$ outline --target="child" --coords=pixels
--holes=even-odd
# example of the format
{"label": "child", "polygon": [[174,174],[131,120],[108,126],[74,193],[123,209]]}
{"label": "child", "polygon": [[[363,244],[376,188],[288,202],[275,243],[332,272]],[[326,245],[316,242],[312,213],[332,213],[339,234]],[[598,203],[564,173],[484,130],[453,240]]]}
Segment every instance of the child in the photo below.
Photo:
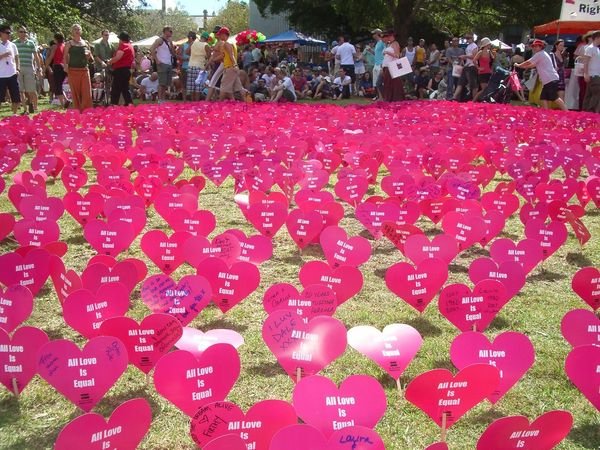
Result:
{"label": "child", "polygon": [[104,92],[104,79],[101,73],[96,73],[93,78],[92,89],[92,99],[94,103],[98,103],[102,101]]}

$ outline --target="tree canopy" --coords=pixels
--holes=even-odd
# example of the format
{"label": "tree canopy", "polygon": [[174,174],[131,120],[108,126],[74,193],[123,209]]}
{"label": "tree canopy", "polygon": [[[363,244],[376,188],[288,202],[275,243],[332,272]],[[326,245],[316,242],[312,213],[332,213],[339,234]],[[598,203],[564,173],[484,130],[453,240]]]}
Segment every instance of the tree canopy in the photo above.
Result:
{"label": "tree canopy", "polygon": [[248,4],[243,1],[238,1],[232,0],[227,2],[226,6],[219,11],[216,16],[210,19],[207,24],[207,28],[210,32],[216,25],[227,26],[233,35],[249,28],[249,11]]}

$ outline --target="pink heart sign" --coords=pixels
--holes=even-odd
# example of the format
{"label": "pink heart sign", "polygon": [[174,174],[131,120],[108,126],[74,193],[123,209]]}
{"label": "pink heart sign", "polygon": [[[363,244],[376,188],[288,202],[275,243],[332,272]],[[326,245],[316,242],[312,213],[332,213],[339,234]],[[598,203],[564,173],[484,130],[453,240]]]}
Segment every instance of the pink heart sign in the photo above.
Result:
{"label": "pink heart sign", "polygon": [[552,254],[558,250],[566,241],[568,233],[565,224],[557,221],[553,221],[546,225],[541,219],[535,219],[535,218],[528,221],[525,226],[525,234],[527,238],[539,241],[545,259],[549,258]]}
{"label": "pink heart sign", "polygon": [[0,327],[8,333],[12,332],[30,316],[33,310],[33,296],[28,288],[18,285],[12,285],[4,290],[0,287]]}
{"label": "pink heart sign", "polygon": [[247,297],[256,290],[260,283],[260,273],[258,268],[254,264],[243,262],[237,262],[229,267],[221,258],[211,258],[204,261],[198,269],[198,274],[203,275],[208,281],[212,288],[212,300],[223,313],[228,311]]}
{"label": "pink heart sign", "polygon": [[373,428],[385,414],[387,406],[387,402],[384,390],[375,378],[365,375],[353,375],[345,379],[338,388],[333,381],[325,377],[316,375],[302,379],[294,388],[292,402],[299,417],[305,422],[313,426],[329,438],[335,432],[349,427],[358,426]]}
{"label": "pink heart sign", "polygon": [[322,231],[320,235],[320,243],[328,263],[331,267],[336,268],[342,266],[347,266],[358,267],[369,260],[371,256],[371,246],[368,240],[361,236],[354,236],[349,238],[344,229],[337,226],[329,226]]}
{"label": "pink heart sign", "polygon": [[407,258],[417,265],[426,259],[433,258],[437,258],[443,260],[446,264],[450,264],[458,254],[458,245],[455,238],[446,234],[441,234],[436,236],[431,240],[426,236],[422,234],[408,236],[404,245],[403,252]]}
{"label": "pink heart sign", "polygon": [[485,237],[487,232],[487,227],[483,218],[472,214],[462,214],[454,211],[450,211],[444,217],[442,223],[442,227],[445,233],[455,238],[461,252],[465,250]]}
{"label": "pink heart sign", "polygon": [[418,331],[409,325],[401,324],[390,324],[385,327],[381,333],[377,328],[370,326],[357,326],[350,329],[347,333],[348,344],[356,350],[373,361],[389,374],[393,379],[398,380],[404,371],[421,347],[423,340]]}
{"label": "pink heart sign", "polygon": [[237,261],[241,253],[241,243],[235,235],[226,232],[215,237],[212,242],[202,236],[191,237],[186,241],[183,252],[185,260],[194,267],[198,268],[203,261],[210,257],[215,257],[223,259],[228,264],[232,264]]}
{"label": "pink heart sign", "polygon": [[37,357],[39,349],[49,341],[49,339],[45,332],[37,328],[25,326],[16,330],[11,338],[7,332],[0,328],[0,382],[8,389],[14,393],[15,387],[20,394],[23,391],[33,377],[37,372]]}
{"label": "pink heart sign", "polygon": [[398,225],[395,223],[389,222],[385,222],[382,226],[382,234],[398,249],[402,252],[404,251],[404,246],[406,241],[410,236],[420,234],[424,234],[421,229],[413,225],[408,224],[402,225]]}
{"label": "pink heart sign", "polygon": [[232,433],[239,435],[245,443],[247,448],[259,450],[267,450],[274,434],[283,428],[297,423],[297,418],[294,408],[287,402],[280,400],[264,400],[253,405],[246,414],[235,404],[230,402],[216,402],[201,406],[192,418],[190,425],[190,434],[198,446],[202,448],[216,438]]}
{"label": "pink heart sign", "polygon": [[183,277],[177,284],[169,277],[165,275],[154,275],[145,280],[141,288],[141,298],[148,308],[155,313],[162,313],[169,314],[179,320],[182,325],[186,325],[192,321],[209,303],[212,295],[212,289],[207,279],[201,276],[195,275],[190,275]]}
{"label": "pink heart sign", "polygon": [[174,345],[181,350],[185,350],[197,357],[203,353],[209,347],[219,343],[231,345],[237,349],[244,344],[244,339],[242,335],[233,330],[223,329],[213,329],[206,332],[190,327],[183,327],[183,333],[179,340]]}
{"label": "pink heart sign", "polygon": [[305,324],[301,316],[292,310],[275,310],[269,315],[263,324],[262,331],[263,340],[286,372],[292,379],[297,381],[299,371],[301,378],[316,374],[344,353],[347,344],[346,329],[343,323],[331,317],[323,316],[317,316]]}
{"label": "pink heart sign", "polygon": [[176,209],[168,216],[169,220],[169,224],[175,232],[182,231],[190,233],[193,236],[207,236],[215,229],[216,223],[216,219],[213,213],[207,210],[199,210],[191,213],[183,209]]}
{"label": "pink heart sign", "polygon": [[104,199],[101,194],[97,193],[91,192],[84,196],[83,196],[77,192],[69,192],[64,196],[63,201],[65,210],[81,225],[84,226],[92,219],[96,219],[99,214],[102,213],[104,206]]}
{"label": "pink heart sign", "polygon": [[254,203],[251,202],[246,213],[248,219],[258,232],[269,238],[273,238],[277,232],[286,221],[287,216],[288,214],[287,205],[284,201],[259,200]]}
{"label": "pink heart sign", "polygon": [[292,239],[300,249],[303,249],[316,239],[319,235],[323,227],[323,220],[321,215],[316,211],[308,211],[306,212],[301,209],[295,209],[290,212],[286,220],[286,227]]}
{"label": "pink heart sign", "polygon": [[211,441],[204,446],[202,450],[247,450],[245,442],[238,434],[226,434],[215,439]]}
{"label": "pink heart sign", "polygon": [[325,285],[319,284],[311,285],[307,286],[301,294],[298,291],[293,285],[286,283],[277,283],[268,288],[263,297],[263,306],[266,312],[269,314],[278,309],[295,309],[297,314],[303,318],[304,323],[308,323],[308,320],[320,315],[329,316],[333,316],[337,307],[336,295],[334,291]]}
{"label": "pink heart sign", "polygon": [[467,286],[463,284],[452,284],[447,286],[441,291],[438,303],[440,313],[462,332],[471,330],[476,331],[484,331],[506,303],[507,299],[506,290],[503,284],[497,280],[485,279],[476,284],[472,290]]}
{"label": "pink heart sign", "polygon": [[465,368],[454,376],[447,369],[436,369],[423,373],[412,380],[407,387],[405,393],[406,399],[427,414],[438,426],[442,427],[443,417],[446,414],[446,425],[448,429],[471,409],[494,392],[500,380],[499,370],[494,367],[486,364],[475,364]]}
{"label": "pink heart sign", "polygon": [[379,239],[383,236],[382,227],[385,222],[395,222],[399,219],[400,213],[400,207],[396,204],[389,202],[387,202],[376,204],[369,202],[360,203],[356,208],[355,215],[357,219],[371,234],[375,239]]}
{"label": "pink heart sign", "polygon": [[479,363],[488,364],[497,368],[500,374],[500,381],[496,389],[487,399],[494,404],[507,393],[518,380],[522,378],[535,361],[535,350],[530,340],[526,335],[515,332],[505,332],[497,336],[492,344],[483,333],[467,331],[457,336],[452,343],[450,349],[450,357],[454,365],[460,370],[470,365]]}
{"label": "pink heart sign", "polygon": [[157,392],[189,416],[193,418],[199,407],[213,402],[224,400],[237,380],[240,372],[240,360],[236,349],[229,344],[216,344],[206,349],[198,358],[188,351],[179,350],[169,353],[161,358],[155,368],[154,375],[154,382]]}
{"label": "pink heart sign", "polygon": [[22,199],[18,208],[24,218],[38,222],[57,222],[64,213],[64,207],[62,199],[55,197],[44,197],[33,196]]}
{"label": "pink heart sign", "polygon": [[342,266],[336,269],[331,268],[328,264],[322,261],[310,261],[302,266],[299,272],[299,277],[300,281],[304,287],[314,284],[324,284],[335,291],[338,306],[355,295],[362,289],[363,283],[363,277],[361,271],[357,268],[349,266]]}
{"label": "pink heart sign", "polygon": [[95,293],[85,289],[80,289],[68,295],[63,305],[63,314],[65,322],[72,328],[88,339],[100,335],[100,326],[105,319],[121,316],[126,314],[130,306],[128,289],[121,283],[107,283],[101,285]]}
{"label": "pink heart sign", "polygon": [[554,410],[541,415],[530,424],[528,418],[524,416],[511,416],[501,418],[495,421],[486,429],[477,442],[477,450],[504,450],[513,449],[536,450],[550,450],[556,447],[570,432],[573,424],[573,417],[569,411]]}
{"label": "pink heart sign", "polygon": [[73,449],[88,450],[119,449],[136,449],[149,430],[152,420],[152,411],[149,402],[142,398],[136,398],[125,402],[115,409],[108,420],[96,413],[90,413],[77,417],[66,425],[61,431],[55,444],[55,450],[69,450]]}
{"label": "pink heart sign", "polygon": [[418,311],[422,313],[430,302],[432,301],[448,278],[448,272],[447,265],[440,259],[433,258],[424,260],[415,267],[408,263],[401,262],[392,266],[386,271],[385,280],[388,289]]}
{"label": "pink heart sign", "polygon": [[240,230],[236,229],[229,229],[223,234],[232,234],[237,237],[240,244],[241,250],[238,260],[258,265],[270,259],[273,253],[273,244],[271,240],[265,236],[259,235],[246,236],[246,234]]}
{"label": "pink heart sign", "polygon": [[129,248],[135,237],[132,225],[128,223],[118,220],[106,223],[97,219],[92,219],[84,226],[84,237],[98,253],[112,256],[116,256],[128,248]]}
{"label": "pink heart sign", "polygon": [[131,261],[124,260],[116,263],[112,267],[102,262],[98,262],[90,263],[84,270],[81,276],[81,280],[83,287],[94,293],[105,283],[121,283],[131,292],[133,291],[138,282],[137,272],[135,264]]}
{"label": "pink heart sign", "polygon": [[0,241],[4,240],[13,230],[15,223],[15,217],[10,213],[0,213]]}
{"label": "pink heart sign", "polygon": [[597,410],[600,410],[600,372],[597,367],[600,367],[600,347],[593,345],[585,345],[574,348],[568,355],[565,364],[565,370],[569,379],[590,402]]}
{"label": "pink heart sign", "polygon": [[50,273],[49,265],[50,267],[51,256],[49,252],[43,249],[34,249],[23,256],[16,252],[6,253],[0,256],[0,282],[6,286],[17,285],[17,284],[28,288],[34,297],[45,283]]}
{"label": "pink heart sign", "polygon": [[447,443],[445,442],[437,442],[428,446],[425,450],[448,450],[449,448]]}
{"label": "pink heart sign", "polygon": [[385,446],[380,436],[373,430],[369,428],[361,426],[350,426],[334,432],[328,439],[316,428],[310,425],[303,424],[289,426],[282,429],[273,437],[269,450],[304,450],[308,449],[313,450],[385,450]]}
{"label": "pink heart sign", "polygon": [[186,241],[192,237],[189,233],[180,231],[174,233],[169,237],[163,232],[159,230],[150,230],[141,237],[140,246],[142,250],[154,263],[162,272],[168,275],[175,271],[185,260],[184,253]]}
{"label": "pink heart sign", "polygon": [[51,341],[40,348],[38,355],[38,371],[41,377],[74,404],[86,412],[90,411],[116,382],[127,367],[127,350],[121,341],[113,337],[99,336],[89,340],[81,351],[74,342],[64,339]]}
{"label": "pink heart sign", "polygon": [[566,313],[561,322],[561,331],[564,337],[572,347],[576,347],[584,345],[595,345],[600,346],[600,320],[592,311],[581,309],[576,309]]}
{"label": "pink heart sign", "polygon": [[512,261],[508,261],[498,264],[491,258],[478,258],[473,261],[469,267],[469,278],[475,284],[486,279],[494,279],[499,281],[505,286],[507,297],[507,301],[511,299],[520,292],[525,284],[526,279],[526,275],[524,270],[520,264]]}
{"label": "pink heart sign", "polygon": [[50,221],[37,222],[29,219],[23,219],[15,223],[13,233],[15,238],[21,246],[26,247],[26,246],[41,247],[52,242],[58,241],[60,236],[60,230],[59,226],[56,222]]}
{"label": "pink heart sign", "polygon": [[126,347],[130,363],[134,365],[144,373],[148,374],[163,355],[169,352],[182,335],[182,325],[177,319],[170,315],[164,314],[152,314],[145,317],[139,324],[133,319],[126,317],[115,317],[105,320],[100,327],[100,335],[117,337]]}
{"label": "pink heart sign", "polygon": [[490,248],[490,257],[499,264],[509,261],[520,263],[527,275],[544,259],[543,251],[538,241],[534,239],[525,239],[516,243],[510,239],[504,238],[494,240]]}
{"label": "pink heart sign", "polygon": [[590,266],[578,270],[573,277],[572,282],[572,288],[574,292],[594,310],[600,309],[600,271],[595,267]]}

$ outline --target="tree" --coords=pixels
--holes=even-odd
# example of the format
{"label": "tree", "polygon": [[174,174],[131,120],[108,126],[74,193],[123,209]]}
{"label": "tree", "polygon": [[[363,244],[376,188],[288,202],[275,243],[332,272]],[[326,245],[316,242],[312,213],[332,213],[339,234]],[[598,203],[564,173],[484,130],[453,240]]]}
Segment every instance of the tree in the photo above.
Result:
{"label": "tree", "polygon": [[173,38],[175,41],[186,37],[188,32],[197,30],[198,26],[188,13],[177,8],[172,9],[168,8],[163,16],[162,11],[158,10],[139,9],[135,12],[134,19],[138,24],[139,28],[138,37],[143,38],[155,35],[161,35],[163,27],[167,25],[171,26],[173,30]]}
{"label": "tree", "polygon": [[249,28],[249,11],[248,4],[243,1],[228,0],[227,5],[219,11],[217,15],[209,20],[207,24],[207,28],[210,32],[216,25],[228,27],[233,35]]}

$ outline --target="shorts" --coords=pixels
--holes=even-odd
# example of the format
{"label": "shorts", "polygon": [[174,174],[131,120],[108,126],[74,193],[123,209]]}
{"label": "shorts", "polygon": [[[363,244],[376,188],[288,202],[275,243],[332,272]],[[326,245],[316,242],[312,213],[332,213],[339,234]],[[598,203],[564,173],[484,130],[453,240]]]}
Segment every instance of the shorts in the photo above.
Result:
{"label": "shorts", "polygon": [[238,92],[242,90],[241,82],[239,76],[239,69],[235,67],[225,69],[222,77],[220,90],[225,93],[229,93]]}
{"label": "shorts", "polygon": [[484,74],[479,74],[479,82],[480,84],[484,83],[488,84],[491,77],[491,73],[482,73]]}
{"label": "shorts", "polygon": [[11,101],[14,105],[20,103],[20,94],[17,73],[12,76],[4,78],[0,78],[0,104],[5,101],[6,93],[7,87],[10,94]]}
{"label": "shorts", "polygon": [[170,86],[172,82],[172,76],[173,74],[172,65],[159,63],[157,66],[157,70],[159,83],[160,86]]}
{"label": "shorts", "polygon": [[213,88],[218,86],[219,80],[221,79],[224,69],[223,63],[219,63],[218,67],[215,69],[210,79],[209,86],[209,87]]}
{"label": "shorts", "polygon": [[18,74],[18,79],[19,87],[21,92],[37,92],[37,84],[35,74],[33,69],[27,69],[25,70],[21,70]]}
{"label": "shorts", "polygon": [[552,81],[544,85],[543,86],[540,96],[540,100],[553,101],[557,100],[559,96],[558,95],[558,80]]}
{"label": "shorts", "polygon": [[479,85],[478,74],[476,66],[465,66],[459,80],[459,85],[464,86],[468,86],[471,91],[473,91],[477,89]]}
{"label": "shorts", "polygon": [[186,92],[190,93],[195,92],[200,92],[204,86],[199,86],[201,85],[196,84],[196,80],[202,69],[199,67],[189,67],[187,70],[186,87]]}

